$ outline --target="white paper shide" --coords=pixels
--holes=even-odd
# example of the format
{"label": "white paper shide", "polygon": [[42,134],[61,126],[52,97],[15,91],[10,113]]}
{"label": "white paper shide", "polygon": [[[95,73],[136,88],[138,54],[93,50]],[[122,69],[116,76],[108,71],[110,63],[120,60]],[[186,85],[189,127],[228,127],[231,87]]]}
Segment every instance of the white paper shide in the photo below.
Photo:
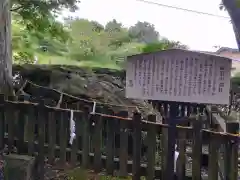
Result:
{"label": "white paper shide", "polygon": [[231,75],[231,59],[214,55],[191,51],[175,49],[152,53],[136,55],[128,57],[126,75],[126,98],[156,100],[171,101],[214,104],[229,104],[230,77]]}

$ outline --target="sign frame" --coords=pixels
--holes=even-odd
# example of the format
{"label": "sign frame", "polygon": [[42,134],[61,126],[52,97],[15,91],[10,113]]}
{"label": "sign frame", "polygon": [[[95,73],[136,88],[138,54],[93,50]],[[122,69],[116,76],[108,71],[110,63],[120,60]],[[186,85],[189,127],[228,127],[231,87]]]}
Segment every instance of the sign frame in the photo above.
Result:
{"label": "sign frame", "polygon": [[[126,97],[128,98],[148,100],[154,100],[189,103],[206,104],[229,104],[229,98],[230,84],[232,60],[229,58],[213,54],[179,49],[171,49],[149,53],[144,53],[127,57],[126,72]],[[172,92],[171,84],[175,84],[174,89],[178,92],[173,95]],[[161,93],[157,92],[157,88],[161,88]],[[173,78],[178,83],[173,83]],[[213,87],[209,89],[211,82]],[[212,88],[216,90],[211,93]],[[189,87],[189,91],[184,90]],[[192,77],[194,72],[196,75]],[[160,81],[159,77],[163,78]],[[166,92],[171,93],[166,95]],[[166,63],[160,65],[162,62]],[[211,81],[209,77],[212,77]],[[164,85],[163,81],[166,82]],[[199,86],[196,85],[198,82]],[[165,91],[165,94],[162,92]],[[156,91],[152,92],[149,91]]]}

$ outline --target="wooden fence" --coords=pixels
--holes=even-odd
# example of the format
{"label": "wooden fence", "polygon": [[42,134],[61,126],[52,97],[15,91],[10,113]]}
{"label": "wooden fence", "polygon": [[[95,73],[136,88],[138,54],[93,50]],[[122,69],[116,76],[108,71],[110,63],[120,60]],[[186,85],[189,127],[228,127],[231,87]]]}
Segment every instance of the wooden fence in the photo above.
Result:
{"label": "wooden fence", "polygon": [[[221,148],[221,156],[225,165],[221,172],[223,179],[237,180],[238,176],[238,145],[239,135],[235,135],[238,130],[238,125],[229,123],[225,126],[228,133],[221,133],[201,128],[203,115],[197,114],[191,122],[191,126],[179,126],[175,127],[168,124],[167,116],[164,124],[156,123],[156,116],[151,114],[146,119],[142,119],[141,114],[136,112],[131,116],[125,111],[115,113],[108,109],[104,108],[97,111],[102,113],[91,114],[91,107],[86,106],[74,111],[74,115],[76,124],[76,138],[71,146],[69,143],[69,122],[71,110],[46,106],[42,100],[37,103],[33,103],[22,101],[13,101],[13,97],[9,97],[5,100],[4,96],[0,94],[0,148],[3,149],[7,145],[7,153],[26,154],[37,157],[37,162],[38,176],[40,180],[44,180],[44,166],[46,162],[52,164],[57,162],[64,164],[68,162],[73,165],[79,165],[83,168],[89,169],[93,169],[96,173],[104,171],[109,175],[115,175],[123,177],[132,175],[133,180],[140,180],[140,176],[145,176],[147,180],[152,180],[156,178],[172,180],[174,175],[174,164],[173,160],[174,153],[171,151],[173,143],[168,141],[170,135],[175,133],[177,140],[179,155],[176,174],[179,180],[191,179],[196,180],[202,179],[202,173],[201,160],[203,141],[208,144],[209,158],[208,169],[207,171],[209,180],[217,180],[219,176],[218,156]],[[190,156],[192,160],[190,166],[187,165],[189,160],[186,157],[186,148],[188,140],[192,141]],[[128,135],[132,135],[133,142],[132,153],[131,150]],[[185,120],[192,119],[194,117],[184,116]],[[142,150],[144,144],[147,150]],[[191,172],[186,169],[191,168]]]}

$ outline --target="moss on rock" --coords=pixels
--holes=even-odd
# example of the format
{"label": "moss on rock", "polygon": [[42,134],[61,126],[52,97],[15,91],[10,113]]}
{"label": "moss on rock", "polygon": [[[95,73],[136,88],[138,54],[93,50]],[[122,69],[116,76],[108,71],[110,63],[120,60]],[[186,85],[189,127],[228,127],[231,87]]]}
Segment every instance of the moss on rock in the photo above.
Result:
{"label": "moss on rock", "polygon": [[[124,110],[128,109],[130,111],[134,110],[131,108],[125,108],[128,106],[137,106],[142,112],[147,114],[154,111],[154,110],[151,104],[147,103],[147,101],[139,100],[127,99],[125,96],[125,72],[123,71],[100,68],[91,69],[89,68],[81,68],[73,66],[51,65],[14,65],[13,72],[21,74],[22,80],[29,80],[39,85],[51,88],[79,97],[84,98],[88,100],[92,100],[103,103],[107,103],[125,106]],[[118,107],[111,107],[114,108],[120,108]],[[23,84],[23,81],[19,84]]]}

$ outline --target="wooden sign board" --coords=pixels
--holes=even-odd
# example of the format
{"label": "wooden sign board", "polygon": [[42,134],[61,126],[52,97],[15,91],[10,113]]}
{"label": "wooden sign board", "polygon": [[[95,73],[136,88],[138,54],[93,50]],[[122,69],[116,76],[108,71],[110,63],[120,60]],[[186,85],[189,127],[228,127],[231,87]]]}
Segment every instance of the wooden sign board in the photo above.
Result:
{"label": "wooden sign board", "polygon": [[230,76],[231,78],[231,59],[211,54],[208,54],[192,51],[177,49],[171,49],[152,53],[135,55],[127,57],[126,74],[126,97],[136,99],[171,101],[197,103],[214,104],[229,104]]}

